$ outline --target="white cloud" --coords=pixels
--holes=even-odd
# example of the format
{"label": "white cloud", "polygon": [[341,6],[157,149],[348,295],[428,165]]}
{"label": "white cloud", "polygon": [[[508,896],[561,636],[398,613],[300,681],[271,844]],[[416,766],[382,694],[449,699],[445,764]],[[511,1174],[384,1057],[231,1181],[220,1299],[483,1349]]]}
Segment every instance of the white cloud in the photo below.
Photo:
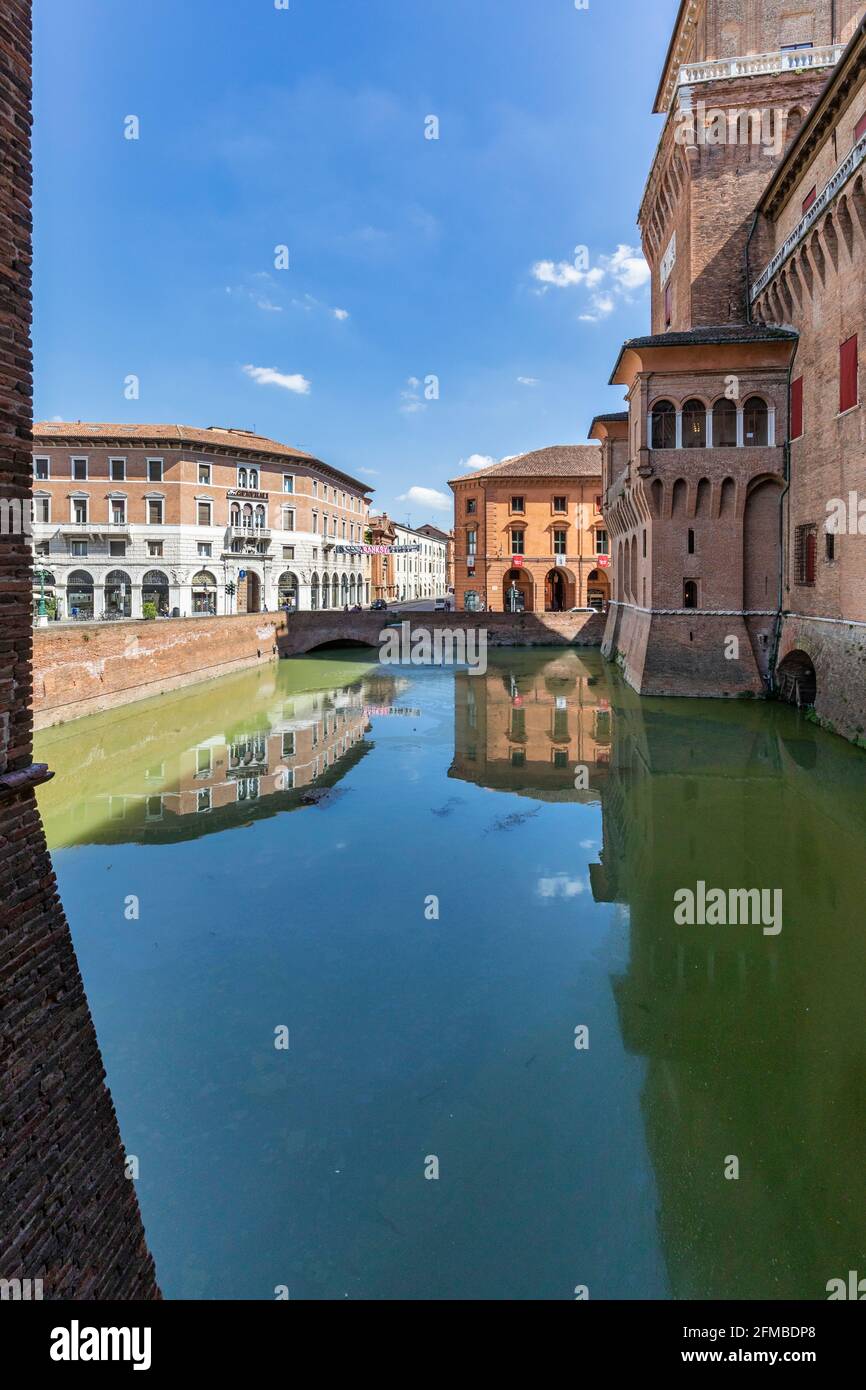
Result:
{"label": "white cloud", "polygon": [[548,260],[536,262],[532,268],[532,273],[535,279],[544,284],[563,288],[584,283],[587,274],[568,261],[556,263]]}
{"label": "white cloud", "polygon": [[273,303],[267,299],[256,300],[258,308],[264,311],[279,313],[283,312],[282,307]]}
{"label": "white cloud", "polygon": [[540,384],[539,379],[530,377],[520,376],[517,379],[518,384],[528,387],[534,387]]}
{"label": "white cloud", "polygon": [[444,511],[450,511],[453,503],[452,497],[436,490],[420,486],[411,486],[405,494],[397,497],[397,501],[416,505],[425,510]]}
{"label": "white cloud", "polygon": [[247,363],[243,368],[244,373],[259,385],[274,385],[293,393],[303,395],[311,394],[311,382],[300,374],[285,374],[272,367],[258,367]]}
{"label": "white cloud", "polygon": [[403,403],[400,407],[401,413],[409,414],[418,413],[426,409],[426,404],[419,395],[420,381],[416,376],[410,376],[407,381],[407,388],[401,392],[401,399]]}
{"label": "white cloud", "polygon": [[361,474],[367,476],[378,476],[378,470],[373,469],[369,468],[360,468],[355,471]]}
{"label": "white cloud", "polygon": [[335,308],[331,311],[335,319],[342,322],[347,320],[350,316],[348,311],[340,308]]}
{"label": "white cloud", "polygon": [[650,280],[650,269],[639,248],[620,243],[612,254],[599,256],[595,264],[583,270],[578,262],[542,260],[532,266],[532,276],[543,288],[537,293],[544,294],[551,288],[572,289],[579,286],[589,292],[589,305],[579,316],[581,321],[594,323],[608,317],[614,310],[619,300],[631,302],[635,293],[645,288]]}
{"label": "white cloud", "polygon": [[585,890],[585,884],[579,879],[570,877],[563,872],[551,877],[541,878],[537,881],[536,894],[543,899],[564,898],[568,899],[583,894]]}
{"label": "white cloud", "polygon": [[460,460],[460,467],[473,470],[483,468],[494,465],[498,460],[490,456],[486,456],[475,453],[466,458]]}
{"label": "white cloud", "polygon": [[593,295],[591,300],[592,312],[587,312],[580,315],[581,321],[592,322],[597,322],[607,317],[613,312],[615,305],[614,299],[609,293]]}
{"label": "white cloud", "polygon": [[639,249],[620,244],[611,258],[602,258],[607,261],[606,268],[617,285],[626,290],[641,288],[649,282],[651,273],[649,266]]}

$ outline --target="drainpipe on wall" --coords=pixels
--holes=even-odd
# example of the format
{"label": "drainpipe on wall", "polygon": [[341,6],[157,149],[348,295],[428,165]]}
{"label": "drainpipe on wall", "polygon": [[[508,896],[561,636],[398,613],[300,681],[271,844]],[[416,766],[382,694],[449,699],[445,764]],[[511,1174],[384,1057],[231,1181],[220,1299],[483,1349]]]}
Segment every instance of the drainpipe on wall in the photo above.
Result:
{"label": "drainpipe on wall", "polygon": [[789,365],[787,380],[788,399],[786,440],[784,451],[784,470],[785,486],[780,497],[779,508],[779,539],[780,543],[779,564],[779,582],[778,605],[773,646],[770,656],[767,678],[769,694],[777,693],[775,670],[781,638],[783,616],[785,566],[789,547],[787,543],[790,518],[788,498],[791,482],[791,400],[793,372],[799,347],[798,337]]}
{"label": "drainpipe on wall", "polygon": [[752,238],[755,232],[760,214],[760,209],[756,208],[745,243],[744,253],[745,273],[746,315],[746,321],[750,326],[753,322],[751,294],[750,255],[750,246]]}

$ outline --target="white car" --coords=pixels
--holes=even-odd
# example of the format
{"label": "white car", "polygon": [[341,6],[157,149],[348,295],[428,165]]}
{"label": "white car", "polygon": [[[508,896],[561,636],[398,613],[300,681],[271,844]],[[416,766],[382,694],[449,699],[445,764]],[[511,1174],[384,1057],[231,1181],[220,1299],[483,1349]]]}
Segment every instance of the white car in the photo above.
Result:
{"label": "white car", "polygon": [[434,600],[434,611],[438,612],[442,611],[449,612],[449,599],[446,597],[439,597]]}

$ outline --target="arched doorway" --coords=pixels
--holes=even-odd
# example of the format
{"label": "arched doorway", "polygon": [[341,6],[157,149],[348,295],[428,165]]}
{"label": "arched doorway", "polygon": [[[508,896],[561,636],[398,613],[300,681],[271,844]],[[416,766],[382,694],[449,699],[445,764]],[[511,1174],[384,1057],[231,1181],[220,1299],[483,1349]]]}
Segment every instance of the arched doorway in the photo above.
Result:
{"label": "arched doorway", "polygon": [[610,582],[607,573],[603,570],[595,569],[590,572],[587,582],[587,603],[589,607],[602,612],[609,602],[610,592]]}
{"label": "arched doorway", "polygon": [[779,698],[800,708],[810,707],[814,706],[817,692],[817,682],[816,673],[811,658],[802,650],[794,650],[785,657],[778,667],[776,673],[777,689]]}
{"label": "arched doorway", "polygon": [[256,613],[261,611],[261,581],[259,576],[255,571],[247,569],[244,578],[238,583],[238,600],[237,609],[238,613]]}
{"label": "arched doorway", "polygon": [[192,610],[194,614],[216,615],[216,582],[214,577],[209,571],[201,571],[193,576],[192,583]]}
{"label": "arched doorway", "polygon": [[545,581],[545,610],[549,612],[564,612],[575,605],[575,589],[573,577],[569,571],[558,566],[548,572]]}
{"label": "arched doorway", "polygon": [[94,587],[92,575],[83,570],[75,570],[69,575],[67,583],[67,610],[70,617],[86,620],[92,620],[94,613]]}
{"label": "arched doorway", "polygon": [[506,573],[503,583],[503,611],[508,612],[524,612],[533,610],[533,602],[532,581],[530,575],[522,568],[512,569]]}
{"label": "arched doorway", "polygon": [[278,607],[286,608],[290,611],[297,611],[299,606],[298,595],[298,581],[296,575],[291,572],[284,572],[280,577],[278,583]]}
{"label": "arched doorway", "polygon": [[144,616],[149,616],[145,610],[147,605],[153,605],[158,616],[167,616],[169,609],[169,583],[168,578],[162,571],[152,570],[145,573],[142,579],[142,601]]}
{"label": "arched doorway", "polygon": [[106,615],[117,618],[128,618],[131,614],[131,583],[129,575],[121,570],[112,570],[106,576],[104,594]]}

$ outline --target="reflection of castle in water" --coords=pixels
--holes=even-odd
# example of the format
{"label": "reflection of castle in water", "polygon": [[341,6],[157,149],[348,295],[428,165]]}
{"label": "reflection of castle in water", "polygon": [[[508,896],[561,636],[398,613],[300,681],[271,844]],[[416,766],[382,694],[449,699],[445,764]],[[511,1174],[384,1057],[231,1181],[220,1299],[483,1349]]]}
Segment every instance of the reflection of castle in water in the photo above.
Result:
{"label": "reflection of castle in water", "polygon": [[168,712],[161,704],[158,713],[142,706],[134,727],[124,718],[121,773],[111,747],[116,725],[96,720],[77,726],[74,752],[88,772],[85,777],[69,775],[56,751],[51,754],[58,778],[46,787],[42,807],[51,846],[86,842],[171,841],[199,836],[315,802],[338,783],[367,751],[371,711],[392,707],[400,682],[378,674],[342,687],[294,693],[281,691],[279,675],[286,668],[277,668],[277,678],[241,675],[234,684],[222,682],[210,704],[200,690],[192,700],[177,700]]}
{"label": "reflection of castle in water", "polygon": [[[601,801],[604,850],[589,872],[595,901],[622,903],[629,919],[629,964],[611,980],[625,1049],[647,1061],[640,1102],[659,1196],[658,1220],[672,1291],[677,1298],[824,1298],[827,1280],[863,1266],[866,1255],[866,1045],[863,1028],[862,868],[866,854],[862,753],[828,737],[782,705],[642,699],[596,658],[567,653],[538,668],[538,656],[499,653],[485,677],[456,677],[454,777],[543,799]],[[674,925],[674,892],[700,880],[712,886],[782,888],[785,924],[779,937],[763,936],[760,925],[716,928]],[[589,793],[574,791],[574,767],[589,767]],[[738,1180],[723,1175],[729,1155],[740,1160]]]}
{"label": "reflection of castle in water", "polygon": [[[455,675],[455,749],[450,776],[495,789],[509,789],[546,800],[596,800],[609,762],[612,714],[607,686],[595,663],[588,666],[576,652],[566,651],[538,666],[538,655],[517,649],[506,657],[497,652],[497,662],[481,677],[462,672]],[[588,769],[588,788],[575,779],[579,766]]]}
{"label": "reflection of castle in water", "polygon": [[[866,1120],[862,1097],[866,1058],[862,1021],[864,976],[859,885],[866,841],[862,793],[863,761],[784,708],[715,703],[687,709],[678,701],[641,700],[617,680],[610,774],[603,791],[603,854],[591,877],[596,898],[627,904],[630,918],[630,961],[613,984],[622,1034],[627,1049],[649,1060],[641,1104],[660,1195],[659,1218],[673,1291],[681,1298],[822,1298],[828,1279],[861,1261],[866,1247]],[[680,927],[673,920],[674,892],[700,880],[721,888],[782,888],[785,926],[778,937],[764,936],[760,926]],[[740,1179],[726,1180],[722,1169],[731,1154],[739,1159]]]}

